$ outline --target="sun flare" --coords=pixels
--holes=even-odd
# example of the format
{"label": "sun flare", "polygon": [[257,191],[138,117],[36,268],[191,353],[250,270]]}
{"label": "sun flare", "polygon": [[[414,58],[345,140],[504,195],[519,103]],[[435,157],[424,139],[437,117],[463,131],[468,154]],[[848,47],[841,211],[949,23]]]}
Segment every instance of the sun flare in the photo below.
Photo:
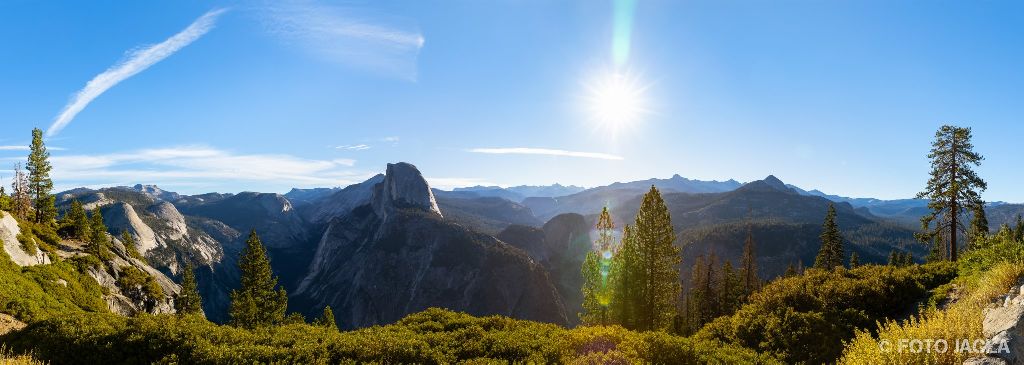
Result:
{"label": "sun flare", "polygon": [[592,119],[596,127],[614,134],[627,128],[639,121],[649,112],[645,96],[646,87],[640,84],[637,78],[628,74],[614,73],[599,78],[588,86],[588,96],[587,105]]}

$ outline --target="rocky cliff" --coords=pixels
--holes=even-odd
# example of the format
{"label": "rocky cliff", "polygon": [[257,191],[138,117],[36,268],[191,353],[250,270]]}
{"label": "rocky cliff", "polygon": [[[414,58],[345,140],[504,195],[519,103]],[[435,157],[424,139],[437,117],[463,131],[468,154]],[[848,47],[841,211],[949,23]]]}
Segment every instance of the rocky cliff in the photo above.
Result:
{"label": "rocky cliff", "polygon": [[408,314],[432,307],[442,307],[478,315],[500,314],[519,318],[565,324],[567,319],[564,307],[544,268],[521,251],[492,237],[444,220],[428,185],[414,165],[389,163],[385,178],[374,187],[370,201],[345,215],[331,220],[317,246],[316,253],[293,298],[293,306],[304,308],[311,314],[318,313],[326,305],[332,306],[340,325],[346,328],[360,327],[393,322]]}

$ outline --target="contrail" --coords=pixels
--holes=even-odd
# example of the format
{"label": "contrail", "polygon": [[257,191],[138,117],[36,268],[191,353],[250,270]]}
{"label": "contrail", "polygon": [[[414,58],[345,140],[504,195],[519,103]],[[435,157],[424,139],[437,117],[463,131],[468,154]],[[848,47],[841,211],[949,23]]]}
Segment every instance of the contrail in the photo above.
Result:
{"label": "contrail", "polygon": [[120,82],[142,71],[173,54],[196,40],[213,28],[218,17],[228,9],[215,9],[204,14],[182,31],[158,44],[130,52],[127,57],[89,81],[84,88],[77,92],[71,100],[63,109],[47,131],[47,136],[52,137],[58,133],[73,120],[76,115],[80,112],[92,101],[106,91]]}

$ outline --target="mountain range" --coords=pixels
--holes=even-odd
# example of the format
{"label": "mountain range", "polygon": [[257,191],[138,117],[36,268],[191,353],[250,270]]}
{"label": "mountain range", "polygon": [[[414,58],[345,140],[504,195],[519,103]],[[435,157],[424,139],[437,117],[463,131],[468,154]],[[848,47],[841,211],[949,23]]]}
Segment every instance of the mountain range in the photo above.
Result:
{"label": "mountain range", "polygon": [[[913,223],[927,204],[921,200],[852,199],[787,185],[773,175],[753,182],[691,180],[680,176],[621,183],[586,189],[574,186],[471,187],[446,191],[431,188],[415,165],[397,162],[369,180],[342,188],[294,189],[286,194],[257,193],[182,195],[150,185],[71,190],[57,195],[59,209],[66,209],[76,198],[88,209],[100,209],[112,235],[131,234],[149,265],[167,279],[168,290],[174,291],[172,279],[179,280],[185,263],[195,265],[206,317],[222,323],[228,319],[229,293],[239,285],[237,262],[248,231],[255,229],[267,247],[273,268],[290,295],[290,310],[314,317],[328,304],[334,309],[340,327],[355,328],[389,323],[429,307],[443,307],[479,315],[496,314],[574,326],[582,302],[580,265],[591,246],[596,214],[607,205],[618,228],[632,221],[643,195],[653,186],[659,188],[668,206],[683,255],[683,278],[697,258],[712,256],[738,264],[748,234],[755,240],[760,276],[765,280],[782,274],[789,265],[811,265],[820,243],[821,222],[830,203],[835,205],[847,252],[857,252],[863,262],[884,262],[892,250],[909,251],[919,260],[928,250],[913,239]],[[999,204],[988,207],[993,227],[1016,218],[1024,205]]]}

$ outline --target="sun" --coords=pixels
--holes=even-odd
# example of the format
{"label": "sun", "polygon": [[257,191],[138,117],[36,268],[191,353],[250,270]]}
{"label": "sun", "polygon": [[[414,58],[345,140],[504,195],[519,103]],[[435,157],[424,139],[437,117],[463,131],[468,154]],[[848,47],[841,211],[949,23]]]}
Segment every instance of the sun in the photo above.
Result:
{"label": "sun", "polygon": [[588,86],[587,106],[592,121],[597,128],[615,134],[632,126],[643,119],[649,112],[645,95],[647,87],[641,84],[637,77],[623,73],[611,73],[598,78]]}

